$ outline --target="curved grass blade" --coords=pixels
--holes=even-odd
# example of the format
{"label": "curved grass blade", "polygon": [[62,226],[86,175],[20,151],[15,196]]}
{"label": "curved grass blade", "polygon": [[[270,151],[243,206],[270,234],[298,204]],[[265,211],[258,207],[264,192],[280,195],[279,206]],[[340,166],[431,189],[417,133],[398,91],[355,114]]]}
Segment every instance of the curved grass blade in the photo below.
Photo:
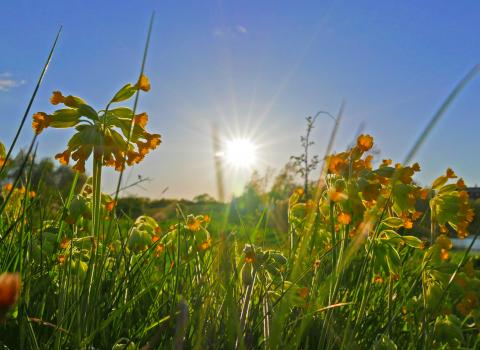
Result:
{"label": "curved grass blade", "polygon": [[404,160],[403,164],[408,164],[413,158],[428,136],[449,107],[459,94],[465,87],[480,71],[480,64],[478,64],[473,67],[463,79],[458,83],[448,96],[422,132]]}
{"label": "curved grass blade", "polygon": [[10,146],[4,161],[0,169],[0,176],[3,174],[5,166],[10,158],[14,148],[17,142],[22,129],[30,112],[31,107],[36,97],[38,91],[49,66],[59,38],[62,30],[62,26],[60,26],[46,61],[40,75],[34,90],[28,104],[23,117],[19,126],[17,130],[14,138]]}

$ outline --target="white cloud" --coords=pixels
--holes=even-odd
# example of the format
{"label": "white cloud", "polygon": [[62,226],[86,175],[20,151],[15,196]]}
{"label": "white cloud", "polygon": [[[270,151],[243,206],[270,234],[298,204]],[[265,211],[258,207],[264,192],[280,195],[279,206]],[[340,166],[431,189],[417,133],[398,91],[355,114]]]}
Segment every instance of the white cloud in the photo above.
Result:
{"label": "white cloud", "polygon": [[234,38],[239,36],[240,35],[245,35],[249,32],[248,31],[246,27],[242,25],[237,25],[235,26],[217,27],[213,29],[212,33],[214,37],[219,38]]}
{"label": "white cloud", "polygon": [[241,25],[237,25],[236,28],[237,32],[242,33],[240,34],[245,34],[247,33],[247,29],[246,27]]}
{"label": "white cloud", "polygon": [[0,91],[6,92],[12,89],[13,88],[20,86],[26,83],[26,81],[24,80],[17,80],[12,78],[12,74],[8,72],[3,72],[5,73],[0,73]]}

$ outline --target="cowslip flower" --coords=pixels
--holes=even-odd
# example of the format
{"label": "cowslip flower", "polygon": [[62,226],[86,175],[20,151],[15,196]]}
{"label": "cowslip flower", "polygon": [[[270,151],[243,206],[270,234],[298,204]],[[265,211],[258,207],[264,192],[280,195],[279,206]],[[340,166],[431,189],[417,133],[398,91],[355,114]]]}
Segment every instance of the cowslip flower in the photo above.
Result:
{"label": "cowslip flower", "polygon": [[357,139],[357,148],[362,151],[365,152],[369,150],[373,147],[373,137],[369,135],[367,135],[361,134]]}
{"label": "cowslip flower", "polygon": [[18,273],[4,273],[0,275],[0,318],[16,303],[20,294],[21,285],[21,281],[20,277]]}
{"label": "cowslip flower", "polygon": [[141,162],[147,154],[161,143],[161,138],[159,134],[152,134],[146,131],[149,116],[145,112],[135,115],[130,108],[125,107],[109,108],[112,104],[121,102],[129,99],[139,90],[150,91],[150,84],[146,76],[142,75],[135,85],[127,84],[119,90],[109,102],[106,109],[97,111],[80,98],[72,95],[65,96],[59,91],[54,91],[50,99],[53,105],[63,104],[66,108],[59,109],[51,114],[38,112],[33,115],[32,127],[38,136],[46,127],[61,128],[69,128],[74,127],[77,131],[69,141],[66,150],[54,156],[63,165],[67,165],[72,159],[75,163],[72,169],[81,173],[85,172],[85,164],[92,154],[95,160],[100,161],[101,165],[114,167],[118,171],[123,170],[126,164],[130,166]]}

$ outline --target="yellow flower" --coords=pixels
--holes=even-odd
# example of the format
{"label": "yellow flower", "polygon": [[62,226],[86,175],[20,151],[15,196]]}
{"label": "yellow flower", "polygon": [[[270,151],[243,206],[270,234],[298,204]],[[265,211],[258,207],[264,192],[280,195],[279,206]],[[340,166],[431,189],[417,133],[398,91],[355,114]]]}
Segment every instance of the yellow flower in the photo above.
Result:
{"label": "yellow flower", "polygon": [[188,215],[187,220],[187,228],[192,231],[199,231],[201,227],[201,222],[197,218],[192,215]]}
{"label": "yellow flower", "polygon": [[8,192],[10,192],[12,190],[13,186],[13,185],[12,183],[8,183],[4,185],[4,189]]}
{"label": "yellow flower", "polygon": [[66,165],[69,163],[71,151],[67,150],[63,152],[55,155],[55,159],[57,159],[62,165]]}
{"label": "yellow flower", "polygon": [[420,167],[419,163],[414,163],[411,168],[412,168],[413,171],[418,172],[421,170]]}
{"label": "yellow flower", "polygon": [[44,129],[48,127],[50,122],[50,118],[46,113],[40,112],[38,112],[33,115],[32,127],[37,135],[41,133]]}
{"label": "yellow flower", "polygon": [[116,204],[116,201],[114,200],[112,200],[108,202],[105,205],[105,209],[109,212],[111,212],[114,208]]}
{"label": "yellow flower", "polygon": [[447,178],[451,179],[456,178],[457,178],[457,177],[454,171],[450,168],[449,167],[446,171],[446,174]]}
{"label": "yellow flower", "polygon": [[137,88],[146,92],[147,92],[150,90],[151,86],[148,77],[143,74],[142,74],[139,79],[136,85]]}
{"label": "yellow flower", "polygon": [[373,137],[369,135],[367,135],[361,134],[357,139],[357,146],[361,151],[365,152],[369,150],[373,147]]}
{"label": "yellow flower", "polygon": [[203,242],[199,245],[198,249],[203,251],[207,250],[210,246],[210,242],[211,241],[207,240]]}
{"label": "yellow flower", "polygon": [[67,239],[69,238],[63,238],[61,242],[60,243],[60,247],[61,249],[65,249],[69,247],[70,240]]}
{"label": "yellow flower", "polygon": [[382,165],[384,166],[388,166],[392,164],[392,160],[390,159],[383,159],[382,161]]}
{"label": "yellow flower", "polygon": [[347,213],[343,212],[339,214],[337,220],[338,218],[338,222],[344,225],[348,225],[351,221],[351,216]]}
{"label": "yellow flower", "polygon": [[54,91],[51,96],[50,101],[53,105],[58,105],[56,104],[63,103],[65,100],[65,98],[60,91]]}
{"label": "yellow flower", "polygon": [[134,120],[135,124],[136,124],[143,128],[147,125],[148,121],[148,117],[147,113],[143,112],[144,113],[139,114],[134,117]]}
{"label": "yellow flower", "polygon": [[0,275],[0,315],[6,312],[9,308],[15,304],[20,294],[21,284],[20,277],[18,273],[4,273]]}
{"label": "yellow flower", "polygon": [[440,259],[443,261],[445,261],[449,259],[450,255],[449,256],[449,251],[446,249],[441,249],[440,255]]}
{"label": "yellow flower", "polygon": [[59,255],[58,256],[58,261],[60,265],[63,265],[65,261],[66,257],[65,259],[65,255],[61,254]]}
{"label": "yellow flower", "polygon": [[383,277],[379,274],[376,274],[374,278],[373,282],[379,284],[384,282],[384,281]]}
{"label": "yellow flower", "polygon": [[333,155],[329,157],[328,158],[328,168],[330,173],[339,174],[341,170],[347,166],[346,162],[342,154],[338,155]]}

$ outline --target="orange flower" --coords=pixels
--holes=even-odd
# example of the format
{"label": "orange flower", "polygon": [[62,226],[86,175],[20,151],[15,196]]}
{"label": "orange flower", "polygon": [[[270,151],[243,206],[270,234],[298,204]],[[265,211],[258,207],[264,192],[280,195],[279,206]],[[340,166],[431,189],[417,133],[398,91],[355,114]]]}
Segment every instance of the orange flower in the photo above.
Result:
{"label": "orange flower", "polygon": [[37,135],[41,133],[44,129],[48,127],[50,122],[50,118],[46,113],[42,112],[38,112],[33,115],[33,118],[32,127]]}
{"label": "orange flower", "polygon": [[161,142],[161,136],[158,134],[148,134],[148,132],[145,136],[146,140],[147,138],[147,143],[150,149],[155,149]]}
{"label": "orange flower", "polygon": [[85,171],[85,160],[82,161],[80,160],[71,168],[75,171],[79,173],[84,173]]}
{"label": "orange flower", "polygon": [[411,229],[413,226],[413,222],[409,219],[404,219],[404,228],[407,229]]}
{"label": "orange flower", "polygon": [[65,98],[60,91],[54,91],[50,99],[50,102],[54,105],[58,105],[56,104],[63,103],[65,100]]}
{"label": "orange flower", "polygon": [[108,202],[105,205],[105,209],[109,212],[111,212],[114,208],[116,204],[116,201],[114,200],[112,200]]}
{"label": "orange flower", "polygon": [[13,186],[13,185],[12,183],[8,183],[4,185],[4,189],[8,192],[10,192],[12,190]]}
{"label": "orange flower", "polygon": [[384,282],[384,280],[380,274],[376,274],[374,277],[373,282],[379,284]]}
{"label": "orange flower", "polygon": [[443,261],[445,261],[449,259],[450,255],[449,256],[449,251],[446,249],[441,249],[440,255],[440,259]]}
{"label": "orange flower", "polygon": [[58,255],[58,261],[61,265],[62,264],[65,262],[65,255],[61,254],[62,255]]}
{"label": "orange flower", "polygon": [[197,218],[192,215],[189,215],[187,218],[187,228],[192,231],[199,231],[201,227],[201,222]]}
{"label": "orange flower", "polygon": [[343,212],[339,214],[337,218],[339,223],[343,224],[344,225],[348,225],[351,221],[351,216],[347,213]]}
{"label": "orange flower", "polygon": [[412,220],[414,220],[414,221],[419,219],[423,214],[421,211],[415,211],[412,215]]}
{"label": "orange flower", "polygon": [[328,159],[328,168],[331,173],[339,174],[343,166],[344,167],[346,165],[346,161],[341,157],[337,155],[331,155]]}
{"label": "orange flower", "polygon": [[420,192],[420,197],[422,200],[426,200],[429,194],[429,190],[427,189],[421,189]]}
{"label": "orange flower", "polygon": [[69,163],[70,157],[71,152],[68,150],[66,150],[63,152],[55,155],[55,159],[57,159],[62,165],[66,165]]}
{"label": "orange flower", "polygon": [[464,181],[461,177],[457,182],[456,184],[460,189],[464,189],[466,186]]}
{"label": "orange flower", "polygon": [[138,125],[144,129],[147,124],[148,120],[148,116],[146,112],[139,114],[134,117],[134,123]]}
{"label": "orange flower", "polygon": [[447,178],[451,179],[456,178],[457,178],[457,177],[454,171],[450,168],[449,167],[446,171],[446,174]]}
{"label": "orange flower", "polygon": [[383,159],[382,161],[382,165],[384,166],[388,166],[392,164],[392,160],[390,159]]}
{"label": "orange flower", "polygon": [[347,198],[347,195],[342,192],[338,191],[337,191],[334,189],[328,191],[328,195],[331,201],[332,200],[334,202],[338,202],[342,200]]}
{"label": "orange flower", "polygon": [[373,147],[373,137],[369,136],[371,135],[367,135],[361,134],[357,139],[357,146],[361,151],[365,152],[369,150]]}
{"label": "orange flower", "polygon": [[29,194],[30,198],[32,198],[36,197],[36,192],[34,191],[30,191]]}
{"label": "orange flower", "polygon": [[147,92],[150,90],[151,86],[148,77],[143,74],[142,74],[139,79],[136,85],[137,88],[146,92]]}
{"label": "orange flower", "polygon": [[245,256],[245,262],[248,263],[253,263],[255,260],[255,256],[253,254],[249,254]]}
{"label": "orange flower", "polygon": [[21,284],[20,277],[18,273],[4,273],[0,275],[0,316],[8,310],[12,306],[15,304],[20,294]]}
{"label": "orange flower", "polygon": [[421,170],[420,167],[419,163],[414,163],[411,168],[412,168],[413,171],[418,172]]}
{"label": "orange flower", "polygon": [[63,249],[65,249],[69,246],[70,240],[67,239],[69,238],[63,238],[60,244],[60,248]]}
{"label": "orange flower", "polygon": [[210,242],[211,241],[207,240],[203,242],[198,246],[199,250],[205,251],[206,250],[210,247]]}

